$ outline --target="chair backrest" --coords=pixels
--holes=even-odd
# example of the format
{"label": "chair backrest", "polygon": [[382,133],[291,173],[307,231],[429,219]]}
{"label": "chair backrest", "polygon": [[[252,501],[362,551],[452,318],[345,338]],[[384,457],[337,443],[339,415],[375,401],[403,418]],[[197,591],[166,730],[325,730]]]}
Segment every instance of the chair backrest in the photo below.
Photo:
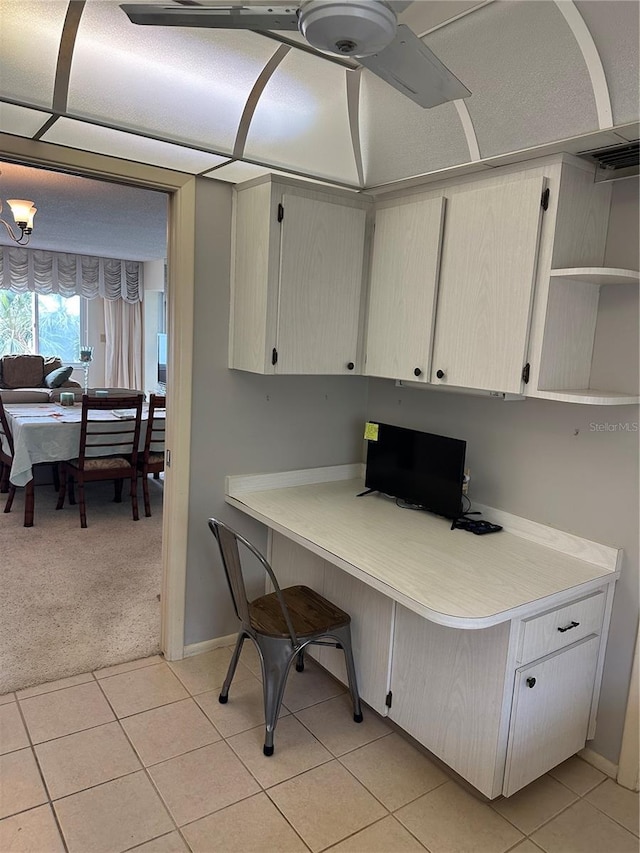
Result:
{"label": "chair backrest", "polygon": [[0,396],[0,450],[6,457],[13,457],[14,453],[13,437],[9,426],[1,395]]}
{"label": "chair backrest", "polygon": [[165,445],[165,418],[153,418],[158,409],[166,409],[166,397],[154,394],[150,394],[149,400],[148,417],[146,428],[145,440],[143,452],[144,460],[148,461],[150,453],[164,453]]}
{"label": "chair backrest", "polygon": [[[142,408],[144,397],[142,393],[135,396],[119,397],[91,397],[83,394],[81,429],[78,467],[82,469],[86,459],[109,456],[127,457],[131,462],[132,467],[136,467],[140,435]],[[121,419],[116,418],[90,417],[95,412],[106,412],[111,411],[125,411],[131,416]]]}
{"label": "chair backrest", "polygon": [[293,643],[297,646],[297,639],[289,612],[275,575],[270,565],[260,552],[244,537],[222,522],[214,518],[209,518],[208,524],[218,544],[225,573],[236,613],[238,617],[245,626],[250,626],[250,618],[249,603],[243,578],[241,561],[238,543],[248,549],[258,560],[269,576],[281,607],[283,615]]}

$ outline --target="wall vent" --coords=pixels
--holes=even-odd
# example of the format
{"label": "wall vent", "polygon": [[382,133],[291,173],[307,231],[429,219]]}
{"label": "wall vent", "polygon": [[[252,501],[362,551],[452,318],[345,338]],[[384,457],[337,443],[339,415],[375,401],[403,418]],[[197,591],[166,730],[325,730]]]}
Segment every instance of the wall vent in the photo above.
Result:
{"label": "wall vent", "polygon": [[618,145],[584,151],[577,155],[597,165],[596,181],[615,180],[632,176],[636,176],[640,174],[640,139]]}

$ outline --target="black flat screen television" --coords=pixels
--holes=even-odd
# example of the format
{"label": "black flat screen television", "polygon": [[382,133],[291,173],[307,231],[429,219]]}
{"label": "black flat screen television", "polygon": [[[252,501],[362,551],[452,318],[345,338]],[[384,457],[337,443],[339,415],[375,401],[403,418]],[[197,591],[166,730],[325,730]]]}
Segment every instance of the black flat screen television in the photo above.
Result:
{"label": "black flat screen television", "polygon": [[365,484],[367,489],[378,491],[418,506],[433,513],[452,519],[462,515],[462,493],[466,445],[465,441],[381,423],[379,423],[377,440],[368,440]]}

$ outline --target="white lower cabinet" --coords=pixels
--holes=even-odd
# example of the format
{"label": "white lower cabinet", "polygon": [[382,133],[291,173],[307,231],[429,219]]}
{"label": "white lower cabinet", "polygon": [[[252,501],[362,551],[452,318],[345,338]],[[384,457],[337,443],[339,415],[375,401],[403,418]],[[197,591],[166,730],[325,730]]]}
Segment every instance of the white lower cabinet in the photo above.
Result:
{"label": "white lower cabinet", "polygon": [[[307,584],[350,614],[355,663],[361,698],[378,713],[384,714],[487,797],[509,796],[585,747],[593,709],[597,701],[599,677],[604,649],[602,640],[606,609],[606,587],[519,620],[477,630],[444,627],[414,613],[351,575],[276,532],[272,537],[271,561],[280,585]],[[347,683],[343,652],[329,647],[316,647],[309,653],[341,682]]]}
{"label": "white lower cabinet", "polygon": [[599,636],[591,635],[580,642],[518,669],[516,673],[504,788],[504,796],[509,796],[583,748],[586,741],[600,640]]}
{"label": "white lower cabinet", "polygon": [[488,797],[497,796],[495,780],[501,720],[504,697],[509,630],[509,622],[481,630],[461,630],[435,624],[397,604],[394,635],[391,684],[392,700],[389,717],[450,767]]}

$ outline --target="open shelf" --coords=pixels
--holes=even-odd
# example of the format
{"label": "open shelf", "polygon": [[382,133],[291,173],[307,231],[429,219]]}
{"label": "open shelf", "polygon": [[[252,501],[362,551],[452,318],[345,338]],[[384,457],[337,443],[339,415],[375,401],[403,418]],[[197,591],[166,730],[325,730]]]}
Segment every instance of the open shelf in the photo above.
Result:
{"label": "open shelf", "polygon": [[559,268],[551,270],[538,388],[532,395],[545,399],[594,405],[611,406],[639,404],[637,375],[631,363],[637,361],[638,335],[637,321],[639,272],[634,270],[602,266],[594,267]]}
{"label": "open shelf", "polygon": [[584,389],[574,390],[567,390],[549,391],[539,390],[535,392],[535,396],[539,398],[564,402],[568,402],[593,405],[631,405],[640,403],[640,396],[630,394],[623,392],[598,390],[594,389]]}
{"label": "open shelf", "polygon": [[550,273],[551,277],[562,278],[575,281],[587,282],[596,285],[610,285],[633,284],[637,285],[640,281],[640,273],[637,271],[617,268],[595,267],[552,269]]}

